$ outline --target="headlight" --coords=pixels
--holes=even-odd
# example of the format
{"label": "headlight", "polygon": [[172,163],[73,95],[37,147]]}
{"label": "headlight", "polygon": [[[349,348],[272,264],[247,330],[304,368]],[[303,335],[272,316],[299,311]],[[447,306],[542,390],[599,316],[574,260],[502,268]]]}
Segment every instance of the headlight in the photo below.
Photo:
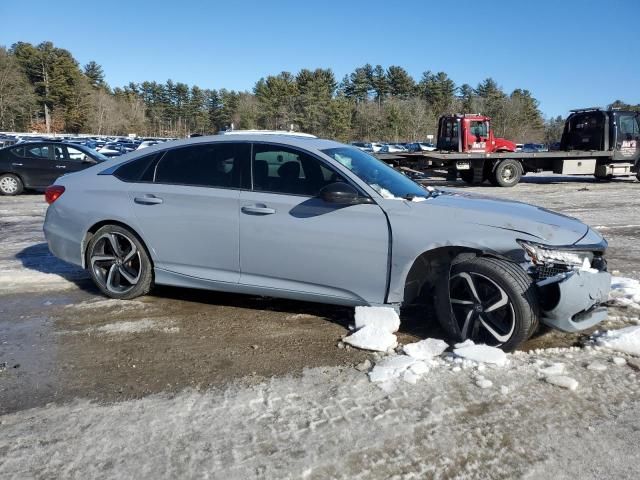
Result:
{"label": "headlight", "polygon": [[538,245],[519,240],[518,242],[526,252],[535,265],[541,265],[558,264],[579,267],[585,266],[585,260],[588,260],[590,266],[593,259],[593,252],[588,251],[584,251],[564,249],[556,249],[542,245]]}

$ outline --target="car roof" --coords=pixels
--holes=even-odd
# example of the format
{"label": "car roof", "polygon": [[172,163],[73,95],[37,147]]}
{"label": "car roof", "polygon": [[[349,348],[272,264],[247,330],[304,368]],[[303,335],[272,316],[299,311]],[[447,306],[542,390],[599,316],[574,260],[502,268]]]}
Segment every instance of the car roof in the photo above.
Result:
{"label": "car roof", "polygon": [[344,144],[331,140],[310,137],[306,137],[291,135],[284,135],[272,134],[268,135],[256,134],[242,134],[238,133],[233,135],[216,135],[204,136],[166,142],[148,148],[149,152],[185,146],[195,145],[203,143],[232,142],[270,143],[312,150],[319,150],[343,146]]}

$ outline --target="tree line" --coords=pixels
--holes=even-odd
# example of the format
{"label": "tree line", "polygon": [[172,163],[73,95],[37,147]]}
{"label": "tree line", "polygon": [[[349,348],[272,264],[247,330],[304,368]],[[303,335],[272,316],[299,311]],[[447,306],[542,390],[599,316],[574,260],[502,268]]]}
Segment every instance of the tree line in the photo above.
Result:
{"label": "tree line", "polygon": [[170,80],[163,83],[148,81],[112,88],[106,82],[102,67],[93,60],[82,67],[71,53],[48,42],[35,45],[19,41],[7,49],[0,46],[0,130],[81,133],[120,135],[130,133],[147,136],[172,137],[214,133],[232,126],[237,129],[293,129],[344,141],[361,140],[406,141],[425,140],[427,135],[436,133],[438,117],[447,112],[484,113],[492,118],[495,134],[517,141],[556,141],[561,133],[562,117],[544,121],[537,99],[527,89],[516,89],[507,94],[492,78],[483,79],[474,87],[468,84],[458,85],[444,72],[425,71],[418,81],[400,66],[363,65],[338,81],[330,69],[303,69],[295,74],[287,72],[260,78],[251,92],[222,89],[209,89]]}

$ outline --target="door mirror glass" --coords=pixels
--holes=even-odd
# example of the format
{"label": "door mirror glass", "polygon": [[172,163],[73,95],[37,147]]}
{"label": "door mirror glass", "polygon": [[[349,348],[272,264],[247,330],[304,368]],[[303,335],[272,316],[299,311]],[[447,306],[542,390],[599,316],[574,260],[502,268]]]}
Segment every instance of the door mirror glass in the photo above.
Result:
{"label": "door mirror glass", "polygon": [[355,187],[347,183],[341,182],[335,182],[323,187],[320,191],[318,196],[323,200],[328,203],[344,205],[351,205],[367,203],[374,203],[371,199],[367,197],[360,196]]}

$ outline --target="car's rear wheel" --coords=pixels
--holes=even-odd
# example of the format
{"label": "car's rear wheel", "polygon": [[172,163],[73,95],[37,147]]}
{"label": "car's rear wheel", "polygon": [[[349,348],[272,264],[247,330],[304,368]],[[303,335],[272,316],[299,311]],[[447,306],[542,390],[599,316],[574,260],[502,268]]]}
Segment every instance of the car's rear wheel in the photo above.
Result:
{"label": "car's rear wheel", "polygon": [[99,229],[91,239],[87,249],[87,264],[92,278],[102,293],[112,298],[121,299],[130,299],[147,294],[150,290],[153,282],[152,267],[147,251],[135,234],[124,228],[117,225],[106,225]]}
{"label": "car's rear wheel", "polygon": [[13,174],[2,174],[0,177],[0,194],[10,196],[17,195],[21,194],[24,189],[23,183],[19,177]]}
{"label": "car's rear wheel", "polygon": [[510,351],[516,348],[530,337],[538,327],[538,301],[533,282],[520,266],[506,261],[487,257],[477,257],[454,263],[451,269],[448,296],[448,314],[441,315],[441,322],[446,331],[455,339],[461,341],[470,339],[477,343],[499,347],[506,351]]}

